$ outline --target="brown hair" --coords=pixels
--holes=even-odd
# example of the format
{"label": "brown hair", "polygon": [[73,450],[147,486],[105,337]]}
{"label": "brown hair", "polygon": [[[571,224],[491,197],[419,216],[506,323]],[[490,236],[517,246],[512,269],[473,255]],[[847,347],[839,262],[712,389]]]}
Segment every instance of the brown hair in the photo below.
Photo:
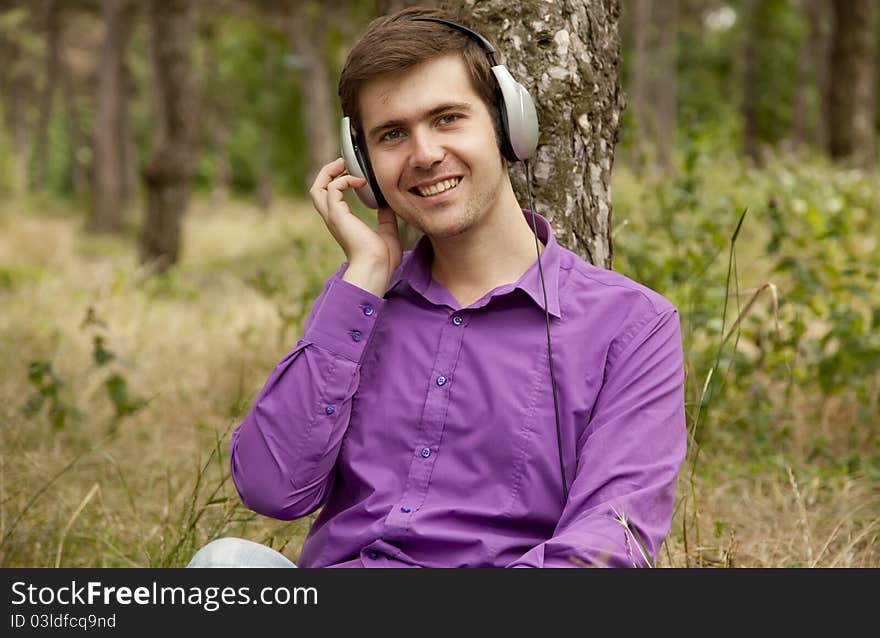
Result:
{"label": "brown hair", "polygon": [[473,28],[463,16],[439,9],[424,7],[410,7],[388,16],[382,16],[372,21],[350,51],[340,76],[338,88],[343,114],[350,117],[356,130],[360,133],[362,124],[358,98],[361,87],[367,82],[383,74],[405,70],[416,65],[453,52],[460,53],[468,70],[472,86],[487,106],[495,124],[497,136],[499,129],[496,96],[497,87],[486,53],[472,37],[448,26],[433,22],[412,21],[417,17],[430,17],[448,20]]}

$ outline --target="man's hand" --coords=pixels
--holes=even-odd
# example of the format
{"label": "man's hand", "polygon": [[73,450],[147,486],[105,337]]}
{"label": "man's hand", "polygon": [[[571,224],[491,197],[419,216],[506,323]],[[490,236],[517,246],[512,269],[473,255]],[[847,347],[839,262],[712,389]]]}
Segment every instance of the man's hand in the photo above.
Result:
{"label": "man's hand", "polygon": [[353,213],[344,199],[344,191],[353,188],[358,188],[366,184],[366,180],[346,173],[344,159],[338,158],[320,170],[309,192],[314,205],[331,234],[344,251],[349,265],[343,279],[380,297],[384,295],[391,275],[401,262],[402,250],[399,239],[395,213],[391,208],[383,208],[378,211],[378,231],[373,230]]}

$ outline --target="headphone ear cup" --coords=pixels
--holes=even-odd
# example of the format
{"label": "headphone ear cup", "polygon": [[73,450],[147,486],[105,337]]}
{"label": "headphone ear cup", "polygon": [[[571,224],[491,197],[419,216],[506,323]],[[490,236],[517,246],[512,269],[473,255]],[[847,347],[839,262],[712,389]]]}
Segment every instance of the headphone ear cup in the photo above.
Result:
{"label": "headphone ear cup", "polygon": [[498,115],[500,125],[501,151],[504,158],[510,162],[517,162],[519,160],[511,144],[509,123],[507,116],[507,110],[500,89],[496,93],[496,108]]}
{"label": "headphone ear cup", "polygon": [[538,122],[534,103],[530,95],[524,86],[515,81],[504,65],[496,65],[491,69],[496,79],[501,95],[499,106],[501,114],[502,125],[506,138],[503,143],[512,157],[507,157],[513,161],[528,159],[533,156],[537,147],[539,133]]}
{"label": "headphone ear cup", "polygon": [[361,149],[356,136],[353,132],[349,117],[343,117],[341,122],[340,139],[341,154],[345,162],[347,171],[354,176],[363,178],[367,180],[367,184],[354,190],[363,204],[369,208],[376,209],[388,206],[373,175],[369,161]]}

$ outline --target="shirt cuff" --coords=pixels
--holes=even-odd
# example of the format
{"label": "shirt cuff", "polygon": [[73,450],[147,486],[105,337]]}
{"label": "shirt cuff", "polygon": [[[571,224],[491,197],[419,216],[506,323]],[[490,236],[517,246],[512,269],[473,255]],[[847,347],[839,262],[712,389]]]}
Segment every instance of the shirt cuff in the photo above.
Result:
{"label": "shirt cuff", "polygon": [[331,282],[322,304],[316,313],[310,327],[303,336],[304,339],[324,349],[355,362],[360,362],[379,315],[387,301],[340,278]]}

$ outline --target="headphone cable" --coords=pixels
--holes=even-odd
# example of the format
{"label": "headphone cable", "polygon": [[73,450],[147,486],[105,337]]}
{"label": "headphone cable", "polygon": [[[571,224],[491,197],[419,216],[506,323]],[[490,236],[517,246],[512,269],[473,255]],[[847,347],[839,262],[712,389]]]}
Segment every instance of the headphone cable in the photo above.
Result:
{"label": "headphone cable", "polygon": [[556,430],[559,456],[560,472],[562,481],[563,499],[563,507],[568,502],[568,489],[563,460],[561,428],[560,424],[557,388],[553,365],[549,314],[546,287],[544,279],[540,249],[535,217],[535,209],[531,183],[532,178],[529,161],[524,161],[531,216],[536,248],[538,255],[538,264],[543,293],[546,323],[549,364],[554,403]]}

